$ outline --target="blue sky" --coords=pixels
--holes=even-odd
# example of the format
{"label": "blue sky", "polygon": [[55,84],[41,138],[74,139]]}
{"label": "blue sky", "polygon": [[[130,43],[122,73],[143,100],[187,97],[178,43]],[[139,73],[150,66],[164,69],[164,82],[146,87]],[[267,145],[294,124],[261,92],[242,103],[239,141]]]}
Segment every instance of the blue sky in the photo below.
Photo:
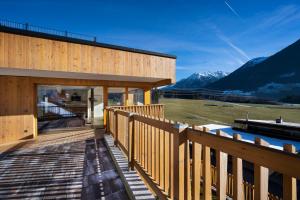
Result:
{"label": "blue sky", "polygon": [[20,22],[27,22],[31,24],[97,36],[98,41],[177,55],[177,79],[181,79],[195,72],[215,71],[219,70],[230,72],[236,69],[249,59],[262,56],[269,56],[300,38],[300,0],[290,0],[200,0],[196,1],[180,0],[130,0],[126,1],[102,0],[87,1],[71,0],[26,0],[0,0],[0,18]]}

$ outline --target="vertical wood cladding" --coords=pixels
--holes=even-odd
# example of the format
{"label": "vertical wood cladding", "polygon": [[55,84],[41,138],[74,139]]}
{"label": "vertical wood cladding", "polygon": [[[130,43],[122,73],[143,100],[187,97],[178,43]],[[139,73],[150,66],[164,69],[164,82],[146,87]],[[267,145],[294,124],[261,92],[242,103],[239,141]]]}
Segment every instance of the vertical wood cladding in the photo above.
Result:
{"label": "vertical wood cladding", "polygon": [[9,142],[25,138],[30,137],[34,134],[35,129],[34,106],[34,86],[29,78],[17,77],[0,77],[0,140],[0,144]]}
{"label": "vertical wood cladding", "polygon": [[173,83],[175,80],[175,65],[176,59],[140,53],[118,50],[95,46],[65,42],[47,39],[19,35],[8,33],[0,32],[0,67],[43,70],[88,73],[117,75],[141,77],[148,77],[166,79],[171,79]]}

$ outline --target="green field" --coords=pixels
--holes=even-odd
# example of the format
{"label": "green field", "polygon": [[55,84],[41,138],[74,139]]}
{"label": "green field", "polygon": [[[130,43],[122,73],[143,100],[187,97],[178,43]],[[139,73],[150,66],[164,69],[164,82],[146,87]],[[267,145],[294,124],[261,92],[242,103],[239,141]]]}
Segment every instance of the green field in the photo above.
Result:
{"label": "green field", "polygon": [[233,124],[234,119],[241,118],[246,118],[248,112],[249,119],[256,119],[273,120],[282,115],[284,121],[300,123],[300,105],[276,105],[256,104],[234,103],[223,102],[206,100],[198,100],[178,99],[174,99],[164,98],[160,99],[160,103],[165,105],[165,118],[180,122],[185,122],[189,124],[201,125],[214,123],[223,124]]}

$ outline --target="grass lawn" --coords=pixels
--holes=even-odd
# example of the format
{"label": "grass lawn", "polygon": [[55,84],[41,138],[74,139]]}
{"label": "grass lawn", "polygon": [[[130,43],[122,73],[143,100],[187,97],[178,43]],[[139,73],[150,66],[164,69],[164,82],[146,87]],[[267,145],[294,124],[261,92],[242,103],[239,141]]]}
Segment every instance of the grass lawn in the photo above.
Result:
{"label": "grass lawn", "polygon": [[256,104],[234,103],[205,100],[172,99],[167,98],[163,98],[159,100],[161,104],[165,104],[165,117],[172,120],[181,122],[185,122],[191,125],[193,124],[198,125],[208,124],[212,123],[225,124],[233,124],[234,119],[241,118],[246,118],[248,112],[249,114],[249,119],[256,119],[273,120],[282,115],[284,121],[295,122],[300,123],[300,105],[276,105]]}

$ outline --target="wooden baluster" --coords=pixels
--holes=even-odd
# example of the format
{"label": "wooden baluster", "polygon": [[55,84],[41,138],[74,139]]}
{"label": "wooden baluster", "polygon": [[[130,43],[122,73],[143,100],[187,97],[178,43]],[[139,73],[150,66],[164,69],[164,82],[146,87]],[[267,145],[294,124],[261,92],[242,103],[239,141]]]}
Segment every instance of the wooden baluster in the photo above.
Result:
{"label": "wooden baluster", "polygon": [[[148,170],[150,177],[152,174],[152,170],[151,166],[152,167],[151,163],[152,151],[152,138],[151,129],[151,125],[148,125],[147,129],[148,129],[147,133],[148,135],[147,139],[148,147]],[[150,116],[147,117],[150,118]]]}
{"label": "wooden baluster", "polygon": [[[219,151],[221,150],[216,150],[217,172],[217,198],[221,200],[225,200],[226,198],[227,180],[227,168],[228,156],[226,153]],[[219,130],[218,129],[216,134],[219,136],[224,137],[227,135],[225,133]]]}
{"label": "wooden baluster", "polygon": [[168,142],[169,136],[166,132],[162,130],[160,133],[160,140],[162,145],[160,148],[160,155],[162,156],[159,162],[160,162],[161,167],[160,170],[161,171],[160,175],[162,182],[161,180],[164,189],[167,191],[168,185],[167,174],[169,173],[168,170],[169,170],[168,167],[169,149]]}
{"label": "wooden baluster", "polygon": [[139,130],[139,122],[137,121],[134,122],[135,132],[135,137],[136,135],[135,140],[136,138],[135,145],[136,145],[135,150],[135,158],[134,156],[135,162],[139,162],[139,145],[140,141]]}
{"label": "wooden baluster", "polygon": [[145,150],[145,168],[148,173],[148,135],[149,137],[148,132],[148,126],[145,122],[144,126],[145,124],[145,137],[144,141],[145,147],[144,146]]}
{"label": "wooden baluster", "polygon": [[[254,199],[257,200],[267,200],[268,198],[268,183],[269,173],[269,169],[254,163],[254,189],[255,187],[254,195]],[[260,138],[255,138],[255,144],[263,146],[269,146],[269,144],[267,142]]]}
{"label": "wooden baluster", "polygon": [[[165,163],[164,174],[165,190],[169,195],[170,197],[171,192],[170,179],[171,169],[170,171],[171,155],[171,135],[170,133],[163,130],[163,134],[165,137],[165,149],[164,153],[165,157]],[[169,121],[164,118],[163,119],[164,122],[169,124]]]}
{"label": "wooden baluster", "polygon": [[[283,174],[283,200],[296,200],[297,198],[297,186],[296,179],[287,175]],[[294,146],[290,144],[285,144],[284,147],[284,151],[295,154],[296,152],[295,146]]]}
{"label": "wooden baluster", "polygon": [[[159,149],[158,156],[159,156],[158,160],[159,174],[158,173],[159,179],[159,183],[162,188],[164,188],[164,170],[165,170],[164,161],[165,151],[168,152],[168,148],[165,148],[164,139],[164,134],[163,130],[159,130],[158,137],[159,144],[158,151]],[[165,123],[167,123],[166,121]]]}
{"label": "wooden baluster", "polygon": [[[152,150],[153,154],[152,155],[152,164],[153,174],[153,178],[157,184],[158,182],[159,184],[159,179],[157,177],[157,172],[158,172],[156,167],[157,155],[157,145],[158,147],[157,140],[157,129],[156,127],[152,127],[152,142],[153,140]],[[155,119],[154,117],[153,119]]]}
{"label": "wooden baluster", "polygon": [[[201,178],[202,163],[201,162],[202,149],[202,145],[198,143],[194,142],[192,144],[192,188],[192,195],[191,195],[193,200],[200,200]],[[193,130],[202,130],[202,129],[194,125],[192,126]]]}
{"label": "wooden baluster", "polygon": [[[157,179],[155,179],[156,172],[155,167],[155,151],[156,153],[155,138],[156,132],[155,127],[151,126],[151,138],[152,142],[150,143],[152,143],[151,148],[152,153],[151,160],[151,165],[152,177],[157,183]],[[153,117],[150,118],[154,119]]]}
{"label": "wooden baluster", "polygon": [[[178,199],[179,193],[178,195],[179,189],[178,187],[179,183],[179,179],[178,174],[176,174],[176,166],[178,168],[178,164],[174,164],[177,163],[179,163],[179,151],[177,147],[179,146],[179,137],[178,135],[174,133],[170,133],[170,151],[169,149],[170,155],[170,177],[169,175],[170,181],[169,179],[170,187],[170,198],[173,199]],[[170,124],[172,124],[172,121],[170,121]],[[179,171],[177,169],[177,172]]]}
{"label": "wooden baluster", "polygon": [[[203,145],[203,158],[204,162],[203,171],[204,189],[203,191],[204,195],[204,199],[207,200],[211,200],[212,196],[211,185],[212,187],[211,181],[212,183],[211,176],[211,160],[210,147],[206,146]],[[210,131],[209,130],[207,127],[203,127],[203,131],[206,132]]]}
{"label": "wooden baluster", "polygon": [[128,127],[127,128],[128,124],[128,121],[126,124],[126,120],[124,116],[120,115],[121,124],[120,131],[122,133],[122,137],[118,137],[122,139],[121,144],[123,144],[124,148],[128,150],[127,145],[126,135],[128,131],[127,129]]}
{"label": "wooden baluster", "polygon": [[141,131],[142,135],[142,144],[141,148],[142,146],[141,151],[142,161],[142,165],[144,169],[146,168],[145,165],[146,167],[145,162],[145,125],[142,121],[141,123],[141,125],[142,133]]}
{"label": "wooden baluster", "polygon": [[142,146],[143,141],[143,137],[142,132],[143,134],[142,122],[139,122],[139,141],[140,139],[139,144],[139,162],[141,166],[143,166],[142,161],[143,156],[142,154],[143,144]]}
{"label": "wooden baluster", "polygon": [[156,129],[155,134],[155,161],[156,179],[160,185],[161,180],[160,177],[160,147],[161,149],[160,145],[160,141],[159,139],[161,130],[160,129]]}
{"label": "wooden baluster", "polygon": [[[233,173],[233,199],[236,200],[243,200],[244,198],[243,180],[243,168],[242,159],[234,156],[232,157]],[[242,139],[240,134],[234,134],[233,137],[234,140],[238,141]]]}

